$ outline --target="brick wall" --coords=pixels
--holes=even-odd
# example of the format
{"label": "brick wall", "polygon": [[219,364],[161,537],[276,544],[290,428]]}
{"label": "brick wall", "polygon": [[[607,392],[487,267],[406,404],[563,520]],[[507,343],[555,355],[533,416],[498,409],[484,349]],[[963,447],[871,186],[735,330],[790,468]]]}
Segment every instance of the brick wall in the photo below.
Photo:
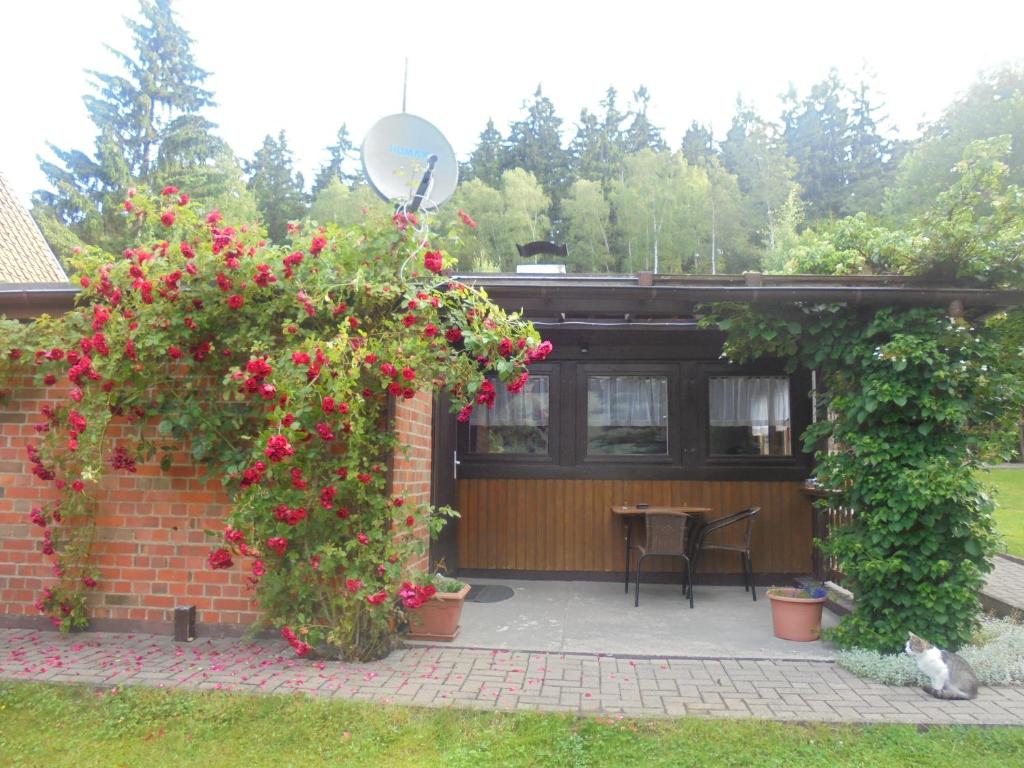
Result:
{"label": "brick wall", "polygon": [[[394,425],[407,448],[393,456],[390,465],[391,490],[394,495],[403,497],[410,510],[421,504],[429,504],[431,497],[432,403],[431,394],[421,391],[413,399],[397,401],[394,413]],[[413,568],[422,569],[428,568],[428,553],[429,535],[425,525],[419,521],[414,533],[424,542],[424,554],[408,564]]]}
{"label": "brick wall", "polygon": [[[213,572],[204,565],[213,541],[203,530],[222,530],[229,500],[216,480],[205,481],[185,454],[177,455],[169,472],[163,472],[156,463],[139,464],[137,474],[110,471],[100,489],[93,562],[101,572],[99,587],[90,596],[90,612],[94,629],[171,632],[173,607],[196,604],[198,621],[205,634],[237,634],[258,616],[251,592],[244,587],[244,570],[238,567]],[[33,608],[44,587],[52,582],[50,558],[41,554],[42,530],[28,521],[31,507],[56,497],[55,489],[31,475],[24,447],[37,437],[32,425],[41,420],[38,409],[56,394],[22,385],[0,404],[0,626],[50,626]],[[391,493],[405,498],[410,507],[430,501],[431,398],[423,392],[414,399],[396,404],[395,424],[409,450],[391,460]],[[112,424],[110,434],[115,441],[125,426]],[[416,532],[425,539],[427,530],[421,525]],[[426,559],[409,565],[426,567]]]}

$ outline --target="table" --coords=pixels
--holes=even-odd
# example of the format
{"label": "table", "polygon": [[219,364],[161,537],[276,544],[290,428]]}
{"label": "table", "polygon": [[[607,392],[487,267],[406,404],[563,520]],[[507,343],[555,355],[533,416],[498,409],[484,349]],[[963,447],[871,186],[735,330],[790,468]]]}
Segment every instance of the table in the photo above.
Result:
{"label": "table", "polygon": [[670,506],[650,505],[640,508],[634,505],[613,505],[610,509],[612,514],[620,518],[623,522],[625,547],[625,576],[624,581],[625,593],[629,592],[629,554],[631,546],[632,532],[632,521],[649,513],[683,514],[693,519],[693,523],[698,526],[702,524],[702,518],[705,513],[712,512],[711,508],[692,506]]}

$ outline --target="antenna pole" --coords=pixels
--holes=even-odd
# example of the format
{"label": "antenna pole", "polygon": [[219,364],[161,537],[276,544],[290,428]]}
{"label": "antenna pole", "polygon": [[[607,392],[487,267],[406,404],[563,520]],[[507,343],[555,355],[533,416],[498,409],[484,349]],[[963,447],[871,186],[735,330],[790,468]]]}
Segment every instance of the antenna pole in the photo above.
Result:
{"label": "antenna pole", "polygon": [[405,113],[406,111],[406,97],[407,93],[408,71],[408,56],[405,59],[403,85],[402,108],[402,112]]}

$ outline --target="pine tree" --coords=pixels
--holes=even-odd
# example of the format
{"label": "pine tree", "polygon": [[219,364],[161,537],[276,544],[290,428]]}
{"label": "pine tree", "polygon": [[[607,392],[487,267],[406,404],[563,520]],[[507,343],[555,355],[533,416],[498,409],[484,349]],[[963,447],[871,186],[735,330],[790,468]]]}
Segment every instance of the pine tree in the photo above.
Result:
{"label": "pine tree", "polygon": [[604,111],[603,116],[599,117],[585,109],[581,113],[576,135],[570,144],[569,152],[572,176],[577,179],[601,181],[606,191],[612,179],[621,179],[625,154],[625,138],[622,125],[628,116],[616,107],[617,91],[610,86],[600,104]]}
{"label": "pine tree", "polygon": [[347,168],[352,160],[353,144],[348,133],[347,125],[343,123],[337,133],[337,142],[327,148],[330,160],[320,168],[314,181],[312,192],[314,198],[330,185],[333,180],[337,179],[344,184],[350,185],[359,179],[358,174],[349,172]]}
{"label": "pine tree", "polygon": [[[212,93],[202,87],[208,73],[196,65],[191,50],[192,39],[177,23],[169,0],[140,0],[141,20],[125,19],[133,37],[135,56],[111,49],[124,67],[121,75],[88,71],[94,93],[83,97],[90,118],[98,130],[93,156],[82,150],[65,150],[49,145],[57,161],[40,159],[40,165],[52,188],[34,193],[35,214],[48,232],[66,226],[83,242],[109,248],[122,240],[127,221],[120,212],[125,189],[133,184],[157,187],[191,178],[195,172],[229,150],[211,131],[216,127],[200,114],[204,108],[213,106]],[[218,182],[205,175],[205,181],[217,187]],[[208,190],[196,190],[197,197]]]}
{"label": "pine tree", "polygon": [[641,85],[633,94],[636,105],[636,110],[633,114],[633,119],[625,134],[625,145],[627,154],[634,154],[645,149],[650,149],[657,152],[667,150],[668,146],[661,135],[661,130],[652,124],[649,119],[647,113],[651,97],[645,86]]}
{"label": "pine tree", "polygon": [[288,221],[301,219],[306,213],[303,175],[293,171],[292,153],[287,146],[285,131],[281,130],[276,141],[269,134],[265,137],[263,145],[256,153],[253,160],[245,165],[249,177],[248,188],[254,196],[271,240],[280,243],[286,239]]}
{"label": "pine tree", "polygon": [[557,116],[552,101],[544,96],[539,84],[533,102],[525,106],[527,113],[524,119],[512,123],[507,144],[509,151],[509,163],[511,167],[524,169],[535,176],[557,207],[568,185],[568,157],[561,145],[561,119]]}
{"label": "pine tree", "polygon": [[681,149],[688,163],[693,165],[706,167],[717,154],[714,145],[713,135],[709,128],[694,120],[683,137]]}
{"label": "pine tree", "polygon": [[476,179],[493,188],[499,185],[502,172],[508,168],[508,152],[501,134],[496,128],[492,119],[488,120],[485,130],[481,132],[479,143],[471,155],[463,176],[467,180]]}

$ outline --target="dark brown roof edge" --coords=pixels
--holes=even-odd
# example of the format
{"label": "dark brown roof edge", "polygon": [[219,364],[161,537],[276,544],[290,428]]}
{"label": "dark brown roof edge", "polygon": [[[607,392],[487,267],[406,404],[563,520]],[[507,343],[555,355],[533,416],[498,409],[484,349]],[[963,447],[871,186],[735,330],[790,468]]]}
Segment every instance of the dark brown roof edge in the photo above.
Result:
{"label": "dark brown roof edge", "polygon": [[33,283],[29,284],[11,283],[0,283],[0,314],[14,319],[30,319],[44,314],[57,315],[74,307],[75,298],[79,291],[79,287],[68,283]]}

